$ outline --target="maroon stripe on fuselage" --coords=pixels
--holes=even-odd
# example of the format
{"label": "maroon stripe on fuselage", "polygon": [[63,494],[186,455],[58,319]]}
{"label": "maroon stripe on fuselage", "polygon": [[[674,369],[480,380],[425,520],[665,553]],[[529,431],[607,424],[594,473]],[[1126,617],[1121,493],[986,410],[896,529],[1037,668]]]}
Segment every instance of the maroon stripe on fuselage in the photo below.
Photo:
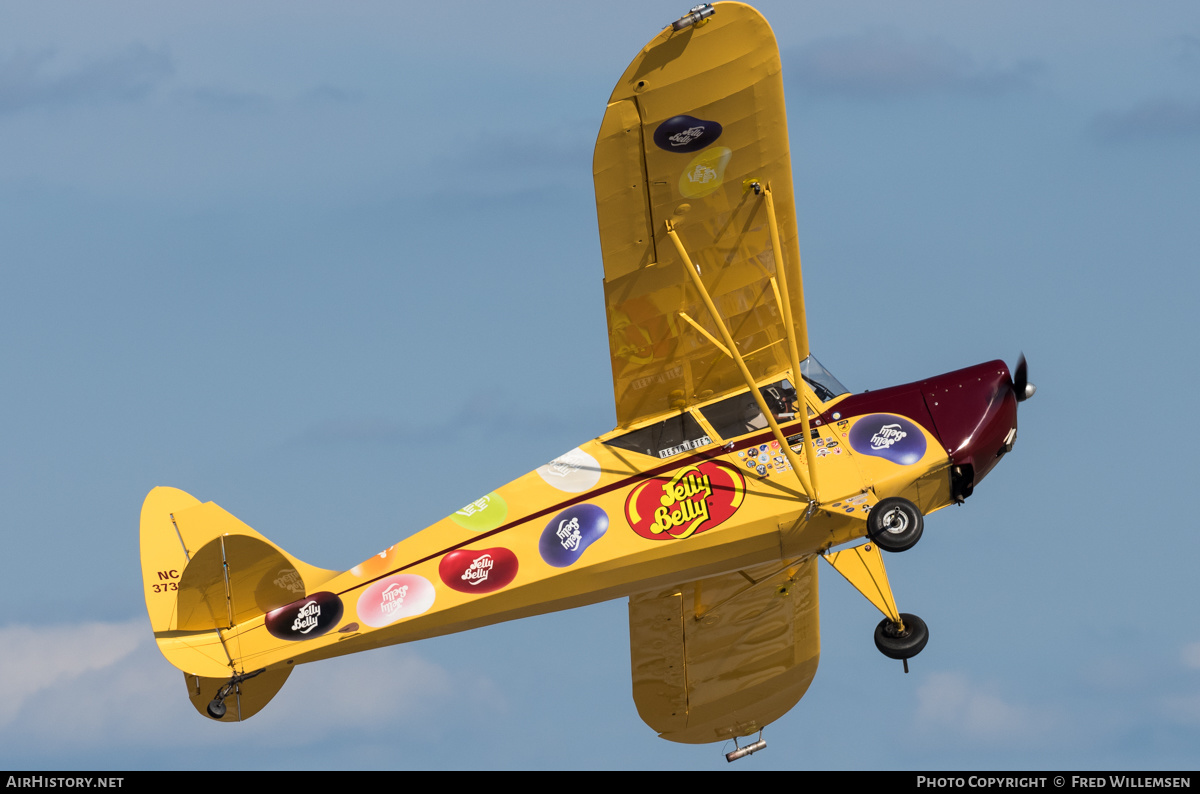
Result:
{"label": "maroon stripe on fuselage", "polygon": [[[810,423],[813,428],[834,425],[838,422],[873,413],[891,413],[901,415],[921,425],[940,441],[941,437],[925,402],[924,391],[995,366],[1005,367],[1002,361],[978,365],[924,380],[849,396],[812,419]],[[572,497],[437,552],[403,565],[344,591],[348,592],[499,534],[515,527],[627,486],[633,482],[651,478],[680,467],[753,447],[774,439],[773,431],[767,430],[754,436],[706,448],[580,495]],[[803,431],[803,421],[796,420],[780,428],[785,438]]]}
{"label": "maroon stripe on fuselage", "polygon": [[[440,551],[403,565],[339,592],[339,596],[465,547],[474,544],[523,524],[596,498],[629,485],[634,482],[652,478],[689,464],[717,458],[738,450],[756,446],[767,440],[774,440],[773,432],[767,431],[753,437],[711,446],[686,456],[630,476],[577,496],[568,498],[543,509],[506,523],[502,526],[480,534]],[[792,431],[799,429],[800,421],[785,427]]]}

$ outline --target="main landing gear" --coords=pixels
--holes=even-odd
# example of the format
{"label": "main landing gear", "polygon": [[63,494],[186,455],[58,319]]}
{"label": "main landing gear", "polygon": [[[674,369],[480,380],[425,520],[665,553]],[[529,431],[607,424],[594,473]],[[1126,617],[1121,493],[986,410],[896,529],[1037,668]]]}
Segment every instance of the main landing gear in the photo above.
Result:
{"label": "main landing gear", "polygon": [[871,509],[867,521],[868,536],[885,551],[894,552],[904,551],[914,546],[920,540],[923,530],[923,517],[915,504],[903,498],[893,497],[882,500]]}
{"label": "main landing gear", "polygon": [[922,652],[928,641],[928,629],[924,621],[916,615],[898,612],[879,549],[894,552],[907,550],[917,543],[923,531],[923,518],[917,506],[906,499],[893,497],[882,500],[871,509],[867,519],[868,544],[825,555],[825,559],[886,616],[875,629],[874,640],[877,649],[889,658],[903,661],[906,674],[908,670],[907,660]]}
{"label": "main landing gear", "polygon": [[889,658],[903,661],[905,673],[908,672],[908,659],[920,653],[928,642],[928,630],[924,621],[917,616],[909,613],[900,613],[900,623],[893,622],[890,618],[886,618],[877,625],[874,634],[874,641],[878,650]]}

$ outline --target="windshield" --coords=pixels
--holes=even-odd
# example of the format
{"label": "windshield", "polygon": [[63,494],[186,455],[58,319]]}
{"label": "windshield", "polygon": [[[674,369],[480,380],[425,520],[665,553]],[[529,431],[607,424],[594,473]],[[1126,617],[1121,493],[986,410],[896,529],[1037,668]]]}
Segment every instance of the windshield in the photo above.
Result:
{"label": "windshield", "polygon": [[823,402],[827,402],[840,395],[849,391],[827,370],[811,355],[800,363],[801,374],[804,380],[814,391],[817,397]]}

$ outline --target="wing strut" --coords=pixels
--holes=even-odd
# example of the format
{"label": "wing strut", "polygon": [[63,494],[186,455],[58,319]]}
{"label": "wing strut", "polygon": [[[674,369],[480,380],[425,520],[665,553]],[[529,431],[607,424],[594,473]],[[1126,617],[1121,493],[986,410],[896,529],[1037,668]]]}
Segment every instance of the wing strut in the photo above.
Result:
{"label": "wing strut", "polygon": [[[776,296],[780,303],[785,323],[785,332],[787,336],[790,360],[798,396],[803,396],[803,378],[800,368],[799,348],[803,348],[804,358],[810,354],[803,306],[802,280],[797,279],[803,321],[798,327],[793,321],[784,256],[784,250],[781,244],[772,193],[769,184],[764,189],[757,181],[751,184],[757,195],[761,190],[765,200],[772,246],[776,259],[776,269],[779,291]],[[811,443],[807,401],[802,399],[800,412],[803,423],[802,438],[814,500],[819,502],[819,488],[816,470],[816,460]],[[772,278],[773,287],[776,281]]]}
{"label": "wing strut", "polygon": [[[792,467],[800,483],[802,489],[810,502],[817,503],[816,495],[807,475],[807,467],[802,466],[792,450],[750,373],[727,327],[716,308],[700,277],[699,272],[688,254],[669,220],[665,221],[667,232],[708,311],[719,331],[724,342],[724,352],[733,359],[759,408],[769,424],[773,434]],[[807,427],[807,404],[801,410]],[[804,434],[807,448],[808,440],[807,429]]]}

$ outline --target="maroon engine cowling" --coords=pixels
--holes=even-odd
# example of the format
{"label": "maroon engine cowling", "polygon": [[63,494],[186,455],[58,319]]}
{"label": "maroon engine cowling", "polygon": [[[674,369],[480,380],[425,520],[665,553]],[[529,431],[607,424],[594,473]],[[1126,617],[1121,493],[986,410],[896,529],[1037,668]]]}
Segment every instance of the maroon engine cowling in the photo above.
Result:
{"label": "maroon engine cowling", "polygon": [[971,495],[974,487],[996,464],[1001,456],[1011,449],[1011,432],[1015,438],[1017,403],[1010,374],[1004,361],[996,360],[912,383],[850,396],[819,416],[822,424],[834,422],[833,412],[841,419],[873,413],[899,414],[919,423],[936,437],[952,461],[952,494],[960,501]]}

